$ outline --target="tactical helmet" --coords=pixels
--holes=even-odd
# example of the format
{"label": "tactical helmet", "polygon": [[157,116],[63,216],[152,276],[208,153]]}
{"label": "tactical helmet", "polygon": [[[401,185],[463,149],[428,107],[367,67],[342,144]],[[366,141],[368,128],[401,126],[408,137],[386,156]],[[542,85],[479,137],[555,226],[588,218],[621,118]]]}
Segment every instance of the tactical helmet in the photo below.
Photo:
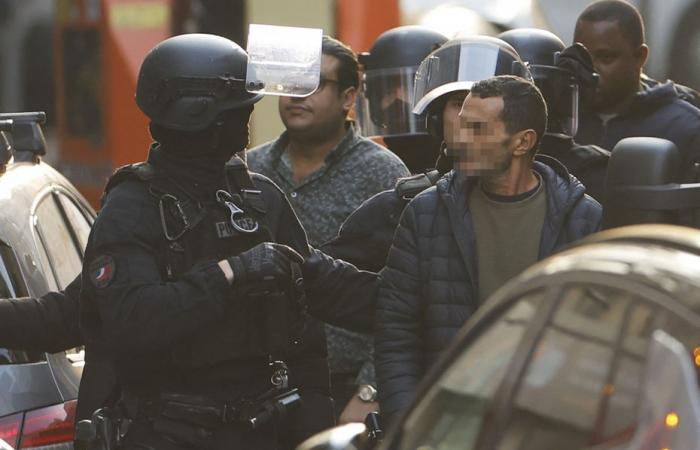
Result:
{"label": "tactical helmet", "polygon": [[185,34],[166,39],[154,47],[146,56],[141,66],[138,78],[136,92],[136,102],[140,109],[155,123],[174,130],[191,131],[201,130],[210,125],[221,112],[239,108],[256,103],[262,96],[248,93],[245,88],[247,53],[236,44],[228,39],[219,36],[204,34]]}
{"label": "tactical helmet", "polygon": [[529,66],[535,83],[543,94],[548,107],[548,132],[575,136],[577,129],[580,92],[583,87],[588,91],[597,84],[597,76],[594,72],[590,56],[583,46],[576,44],[567,48],[559,38],[549,31],[531,28],[509,30],[497,36],[509,43]]}
{"label": "tactical helmet", "polygon": [[356,107],[358,120],[363,134],[367,136],[399,136],[427,134],[424,120],[411,113],[413,98],[415,73],[422,60],[429,54],[447,41],[447,36],[422,26],[402,26],[384,32],[376,39],[369,52],[359,54],[359,61],[363,66],[363,83]]}
{"label": "tactical helmet", "polygon": [[532,80],[527,67],[509,44],[499,39],[486,36],[469,36],[450,40],[441,47],[430,54],[421,64],[416,74],[413,114],[426,114],[427,130],[434,136],[442,138],[442,108],[447,95],[459,91],[468,91],[475,82],[499,75],[513,75]]}

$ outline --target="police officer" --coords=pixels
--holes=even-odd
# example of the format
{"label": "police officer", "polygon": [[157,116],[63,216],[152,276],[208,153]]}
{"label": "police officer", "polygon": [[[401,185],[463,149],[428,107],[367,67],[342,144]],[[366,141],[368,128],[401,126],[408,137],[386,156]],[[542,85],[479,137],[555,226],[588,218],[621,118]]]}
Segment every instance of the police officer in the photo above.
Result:
{"label": "police officer", "polygon": [[552,156],[561,161],[573,175],[577,177],[586,187],[586,192],[601,203],[603,200],[605,180],[610,152],[596,145],[578,145],[573,138],[577,132],[580,101],[587,101],[593,95],[597,81],[597,75],[594,71],[591,58],[587,50],[580,44],[575,44],[567,48],[559,38],[549,31],[538,29],[515,29],[500,34],[499,37],[513,46],[523,60],[528,63],[535,83],[543,94],[548,108],[548,122],[547,131],[542,140],[540,153]]}
{"label": "police officer", "polygon": [[[485,36],[474,36],[450,40],[427,56],[420,65],[415,76],[415,90],[413,120],[420,117],[424,124],[425,129],[434,140],[441,143],[436,168],[399,181],[395,189],[377,194],[364,203],[346,219],[337,237],[320,248],[331,256],[351,262],[361,269],[377,271],[383,267],[399,220],[405,206],[415,195],[435,184],[440,177],[453,168],[449,157],[451,145],[458,137],[460,109],[469,89],[474,82],[498,75],[518,75],[529,79],[530,75],[525,65],[511,46],[502,40]],[[382,98],[377,94],[371,98]],[[492,65],[483,62],[492,61]]]}
{"label": "police officer", "polygon": [[[259,97],[244,90],[247,55],[237,44],[214,35],[188,34],[166,39],[149,52],[142,64],[137,84],[136,103],[151,121],[150,131],[156,143],[151,147],[147,161],[121,169],[109,180],[102,206],[86,247],[81,296],[81,325],[93,346],[98,345],[114,362],[122,394],[119,405],[131,422],[123,443],[124,448],[246,448],[267,449],[290,448],[309,435],[333,424],[323,328],[306,316],[307,309],[328,321],[362,330],[372,326],[371,313],[376,277],[309,249],[303,229],[281,191],[268,179],[248,172],[243,160],[235,156],[248,144],[248,119]],[[368,301],[342,303],[343,293],[352,291]]]}
{"label": "police officer", "polygon": [[385,145],[402,159],[413,175],[433,167],[438,155],[440,142],[427,132],[424,118],[412,113],[415,74],[422,60],[447,41],[447,37],[440,33],[422,26],[401,26],[382,33],[375,41],[369,51],[359,54],[359,61],[363,68],[362,88],[357,99],[356,110],[361,131],[364,136],[382,137]]}

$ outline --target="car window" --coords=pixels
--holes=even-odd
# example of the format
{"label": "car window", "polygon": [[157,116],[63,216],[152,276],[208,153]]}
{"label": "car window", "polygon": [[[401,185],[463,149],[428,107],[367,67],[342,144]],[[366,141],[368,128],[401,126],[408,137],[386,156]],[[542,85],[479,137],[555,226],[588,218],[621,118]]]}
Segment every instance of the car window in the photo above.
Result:
{"label": "car window", "polygon": [[[81,263],[84,255],[84,252],[90,232],[92,221],[76,203],[76,202],[61,191],[56,191],[54,194],[64,214],[64,219],[70,224],[68,230],[77,242]],[[84,346],[80,346],[66,351],[66,356],[71,363],[76,366],[84,366]]]}
{"label": "car window", "polygon": [[636,419],[636,408],[653,313],[649,306],[634,301],[635,294],[613,288],[584,285],[569,286],[555,313],[545,327],[517,389],[507,420],[506,432],[500,433],[499,449],[539,450],[545,448],[602,449],[629,437]]}
{"label": "car window", "polygon": [[403,425],[403,437],[400,449],[467,449],[472,448],[480,430],[485,412],[503,380],[528,326],[543,302],[541,291],[526,296],[493,320],[480,335],[470,342],[414,409]]}
{"label": "car window", "polygon": [[78,241],[80,251],[82,255],[86,246],[91,227],[91,220],[87,217],[76,203],[66,195],[60,192],[59,191],[56,195],[64,212],[65,212],[66,218],[75,234],[75,236]]}
{"label": "car window", "polygon": [[601,416],[598,421],[601,425],[600,431],[594,433],[592,440],[594,444],[624,440],[630,437],[641,397],[640,392],[643,381],[644,370],[650,337],[654,327],[656,312],[650,306],[643,304],[636,304],[630,310],[622,339],[622,346],[614,371],[614,377],[612,383],[607,387],[600,412]]}
{"label": "car window", "polygon": [[82,266],[82,253],[79,247],[80,243],[75,241],[74,235],[65,221],[63,214],[58,205],[58,198],[52,194],[44,197],[37,207],[35,224],[42,244],[47,253],[50,265],[59,289],[64,289],[77,275],[80,271]]}
{"label": "car window", "polygon": [[662,330],[669,334],[683,344],[689,353],[689,356],[696,370],[696,375],[698,379],[698,385],[700,389],[700,328],[678,316],[667,311],[664,311],[656,317],[654,327]]}

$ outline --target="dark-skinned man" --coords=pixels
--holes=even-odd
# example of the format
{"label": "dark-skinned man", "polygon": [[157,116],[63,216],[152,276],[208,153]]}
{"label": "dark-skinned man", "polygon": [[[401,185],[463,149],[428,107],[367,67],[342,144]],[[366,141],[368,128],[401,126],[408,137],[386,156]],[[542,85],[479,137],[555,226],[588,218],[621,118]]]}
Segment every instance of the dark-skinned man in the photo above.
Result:
{"label": "dark-skinned man", "polygon": [[552,156],[564,164],[571,174],[584,184],[587,193],[602,204],[605,188],[605,183],[610,152],[595,145],[581,145],[573,140],[578,127],[580,102],[593,94],[597,84],[597,75],[594,71],[590,55],[582,45],[577,43],[567,48],[559,38],[549,31],[531,28],[523,28],[508,31],[500,34],[500,38],[511,44],[528,66],[533,76],[533,80],[542,93],[547,103],[548,113],[547,131],[542,139],[540,154]]}
{"label": "dark-skinned man", "polygon": [[649,54],[649,49],[644,42],[644,26],[639,12],[629,3],[618,0],[603,0],[592,4],[581,13],[576,23],[574,41],[582,43],[591,54],[595,69],[600,78],[593,103],[583,110],[576,139],[580,144],[595,144],[612,151],[617,142],[625,137],[646,136],[668,139],[676,145],[681,155],[681,169],[675,178],[676,182],[694,182],[698,180],[698,173],[695,164],[700,158],[700,111],[681,98],[672,82],[654,85],[643,83],[642,70]]}

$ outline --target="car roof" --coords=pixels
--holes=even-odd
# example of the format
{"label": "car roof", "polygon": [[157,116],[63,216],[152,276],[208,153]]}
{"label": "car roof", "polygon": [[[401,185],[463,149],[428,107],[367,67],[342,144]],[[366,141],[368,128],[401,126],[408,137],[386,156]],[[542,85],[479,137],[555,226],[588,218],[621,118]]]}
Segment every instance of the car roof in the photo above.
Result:
{"label": "car roof", "polygon": [[11,162],[0,176],[0,241],[11,247],[17,256],[17,260],[28,284],[29,294],[33,296],[43,295],[49,288],[46,284],[46,277],[43,273],[50,273],[50,268],[41,266],[41,259],[37,253],[37,248],[39,244],[35,229],[32,225],[32,216],[38,204],[45,195],[55,190],[62,191],[77,199],[86,214],[94,216],[94,212],[87,203],[79,192],[71,185],[69,181],[49,165],[43,162],[34,163],[30,162]]}

